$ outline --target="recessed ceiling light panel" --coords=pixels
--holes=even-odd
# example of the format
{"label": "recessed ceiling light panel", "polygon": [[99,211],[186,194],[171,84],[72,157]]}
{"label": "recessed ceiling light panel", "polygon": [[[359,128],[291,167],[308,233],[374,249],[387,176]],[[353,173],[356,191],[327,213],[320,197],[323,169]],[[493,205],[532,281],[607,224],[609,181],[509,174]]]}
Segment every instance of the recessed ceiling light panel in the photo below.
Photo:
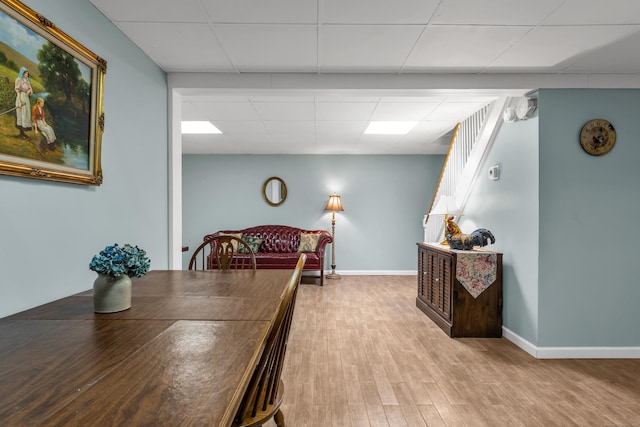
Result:
{"label": "recessed ceiling light panel", "polygon": [[222,132],[209,121],[181,121],[181,134],[221,134]]}
{"label": "recessed ceiling light panel", "polygon": [[406,134],[412,130],[418,123],[417,121],[371,121],[369,125],[365,131],[365,134],[387,134],[402,135]]}

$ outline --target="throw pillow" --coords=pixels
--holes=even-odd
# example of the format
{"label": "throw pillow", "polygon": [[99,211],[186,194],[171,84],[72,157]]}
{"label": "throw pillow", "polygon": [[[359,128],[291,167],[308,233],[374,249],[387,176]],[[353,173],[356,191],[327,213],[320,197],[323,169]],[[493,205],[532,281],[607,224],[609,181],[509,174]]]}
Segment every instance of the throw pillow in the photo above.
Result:
{"label": "throw pillow", "polygon": [[[220,236],[231,236],[240,239],[242,238],[242,233],[220,233]],[[239,251],[238,250],[238,244],[236,241],[232,241],[232,247],[235,252]]]}
{"label": "throw pillow", "polygon": [[[263,240],[262,238],[246,235],[242,235],[242,240],[246,242],[253,252],[256,253],[259,251],[259,248]],[[246,253],[244,246],[240,246],[238,250],[238,253]]]}
{"label": "throw pillow", "polygon": [[300,233],[300,241],[298,249],[298,252],[315,252],[317,248],[318,241],[321,234],[315,233]]}

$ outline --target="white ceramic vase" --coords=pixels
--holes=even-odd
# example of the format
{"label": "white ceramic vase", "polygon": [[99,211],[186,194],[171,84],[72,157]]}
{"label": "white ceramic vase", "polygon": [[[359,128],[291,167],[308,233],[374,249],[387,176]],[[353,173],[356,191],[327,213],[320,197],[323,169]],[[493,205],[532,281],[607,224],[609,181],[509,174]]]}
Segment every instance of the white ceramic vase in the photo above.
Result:
{"label": "white ceramic vase", "polygon": [[94,311],[97,313],[111,313],[125,310],[131,308],[131,289],[132,283],[130,277],[124,274],[115,278],[109,276],[104,274],[99,274],[94,283],[94,290],[93,294],[94,300]]}

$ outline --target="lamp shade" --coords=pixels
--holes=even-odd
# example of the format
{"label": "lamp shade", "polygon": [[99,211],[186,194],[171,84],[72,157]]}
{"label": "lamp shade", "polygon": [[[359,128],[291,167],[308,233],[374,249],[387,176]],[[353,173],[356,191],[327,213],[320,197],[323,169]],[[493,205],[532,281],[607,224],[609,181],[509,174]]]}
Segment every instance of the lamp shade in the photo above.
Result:
{"label": "lamp shade", "polygon": [[441,215],[458,216],[462,215],[461,209],[456,204],[454,196],[444,195],[440,196],[436,203],[431,210],[429,214],[434,215]]}
{"label": "lamp shade", "polygon": [[330,211],[342,211],[344,210],[341,203],[341,199],[340,196],[335,193],[334,193],[329,196],[329,198],[325,210]]}

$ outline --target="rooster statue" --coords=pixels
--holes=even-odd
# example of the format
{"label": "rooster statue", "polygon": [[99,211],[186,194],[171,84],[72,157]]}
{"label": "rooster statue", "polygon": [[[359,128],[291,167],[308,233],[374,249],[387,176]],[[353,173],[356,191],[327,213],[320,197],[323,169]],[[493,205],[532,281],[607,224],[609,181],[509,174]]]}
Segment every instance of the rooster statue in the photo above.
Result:
{"label": "rooster statue", "polygon": [[454,217],[445,216],[445,233],[446,241],[452,249],[463,250],[472,250],[474,246],[479,246],[483,247],[490,243],[495,243],[495,238],[489,230],[482,228],[476,230],[469,234],[463,234],[458,226],[454,221]]}

